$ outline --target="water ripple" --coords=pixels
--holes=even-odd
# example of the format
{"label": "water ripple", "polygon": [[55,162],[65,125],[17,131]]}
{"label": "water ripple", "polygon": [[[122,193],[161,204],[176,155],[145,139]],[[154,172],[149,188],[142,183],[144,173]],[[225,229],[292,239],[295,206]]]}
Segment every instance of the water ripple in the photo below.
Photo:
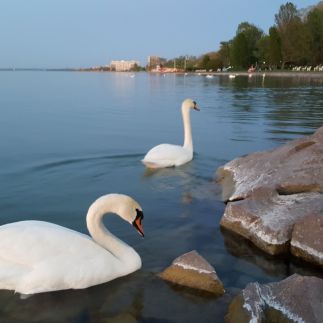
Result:
{"label": "water ripple", "polygon": [[133,154],[129,154],[107,155],[89,156],[83,157],[64,159],[58,160],[53,160],[36,165],[28,166],[22,169],[20,169],[6,174],[9,175],[14,175],[12,174],[18,175],[26,173],[40,172],[43,171],[52,170],[56,168],[63,167],[69,165],[74,165],[89,162],[104,160],[114,160],[112,161],[121,160],[126,160],[137,159],[138,161],[143,157],[144,153],[139,154],[138,152]]}

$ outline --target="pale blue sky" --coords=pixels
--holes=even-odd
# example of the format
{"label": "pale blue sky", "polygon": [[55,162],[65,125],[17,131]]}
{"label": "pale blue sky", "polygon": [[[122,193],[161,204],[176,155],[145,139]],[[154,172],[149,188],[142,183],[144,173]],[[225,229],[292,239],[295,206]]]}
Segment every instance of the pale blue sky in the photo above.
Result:
{"label": "pale blue sky", "polygon": [[[157,55],[168,58],[186,54],[191,55],[199,55],[208,51],[217,50],[220,41],[231,39],[234,35],[239,22],[247,21],[256,25],[267,32],[269,27],[274,24],[274,15],[286,1],[276,0],[187,0],[183,1],[167,0],[0,0],[0,67],[81,67],[107,64],[113,59],[138,59],[142,65],[146,65],[147,55]],[[311,0],[294,0],[293,3],[300,9],[320,2]]]}

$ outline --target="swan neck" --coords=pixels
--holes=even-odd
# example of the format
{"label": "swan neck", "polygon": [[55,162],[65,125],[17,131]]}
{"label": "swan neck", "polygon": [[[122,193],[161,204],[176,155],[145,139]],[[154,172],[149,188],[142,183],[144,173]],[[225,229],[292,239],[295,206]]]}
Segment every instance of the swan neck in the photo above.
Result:
{"label": "swan neck", "polygon": [[114,200],[106,197],[101,197],[93,203],[90,207],[86,218],[88,230],[94,241],[102,247],[110,252],[117,258],[121,260],[127,259],[132,252],[136,253],[132,248],[115,236],[107,229],[103,223],[103,217],[107,214],[111,214],[113,213],[118,214],[118,205],[112,201]]}
{"label": "swan neck", "polygon": [[184,129],[184,143],[183,147],[192,151],[193,151],[192,131],[191,127],[190,116],[190,108],[185,108],[183,105],[182,108],[182,113]]}

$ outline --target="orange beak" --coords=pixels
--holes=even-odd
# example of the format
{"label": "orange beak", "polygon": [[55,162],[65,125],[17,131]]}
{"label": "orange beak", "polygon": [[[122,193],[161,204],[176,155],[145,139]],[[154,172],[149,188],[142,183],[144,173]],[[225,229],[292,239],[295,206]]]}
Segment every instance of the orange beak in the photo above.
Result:
{"label": "orange beak", "polygon": [[134,222],[134,225],[137,230],[142,237],[144,237],[144,233],[143,228],[141,222],[141,218],[137,218]]}

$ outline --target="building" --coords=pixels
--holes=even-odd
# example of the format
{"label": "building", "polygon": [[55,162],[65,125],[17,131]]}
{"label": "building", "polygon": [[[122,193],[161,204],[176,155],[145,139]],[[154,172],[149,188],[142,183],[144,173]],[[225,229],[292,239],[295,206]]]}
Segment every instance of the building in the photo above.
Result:
{"label": "building", "polygon": [[151,69],[156,69],[157,66],[161,67],[164,66],[167,61],[165,58],[162,58],[158,56],[148,56],[148,67],[151,71]]}
{"label": "building", "polygon": [[110,70],[113,71],[129,71],[136,67],[136,66],[140,66],[140,65],[139,61],[131,60],[130,61],[120,60],[119,61],[115,60],[116,61],[111,61],[110,66]]}

